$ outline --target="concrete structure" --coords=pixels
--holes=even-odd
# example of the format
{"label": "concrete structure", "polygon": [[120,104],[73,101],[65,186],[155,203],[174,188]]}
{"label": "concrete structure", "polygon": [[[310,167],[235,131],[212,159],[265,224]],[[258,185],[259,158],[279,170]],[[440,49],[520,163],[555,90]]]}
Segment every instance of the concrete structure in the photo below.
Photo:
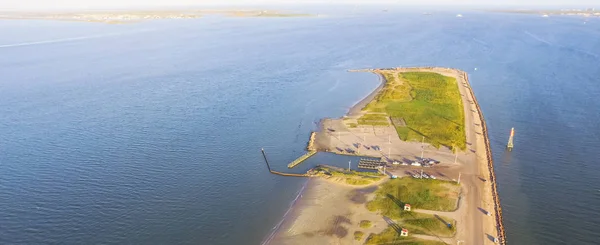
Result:
{"label": "concrete structure", "polygon": [[514,128],[512,128],[511,131],[509,139],[507,146],[507,148],[509,151],[512,150],[513,146],[514,146],[513,144],[514,132]]}
{"label": "concrete structure", "polygon": [[404,206],[404,210],[407,211],[411,211],[411,205],[409,204],[405,204]]}

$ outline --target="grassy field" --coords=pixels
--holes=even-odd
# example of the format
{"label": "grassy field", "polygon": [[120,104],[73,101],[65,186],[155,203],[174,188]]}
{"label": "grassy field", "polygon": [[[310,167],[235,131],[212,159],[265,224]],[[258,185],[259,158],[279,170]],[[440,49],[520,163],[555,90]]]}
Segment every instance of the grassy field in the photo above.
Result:
{"label": "grassy field", "polygon": [[456,229],[456,221],[452,219],[446,217],[420,213],[416,212],[412,212],[404,211],[405,214],[403,218],[397,221],[400,226],[407,229],[412,233],[417,234],[421,234],[444,237],[451,237],[455,235]]}
{"label": "grassy field", "polygon": [[389,126],[389,124],[387,119],[387,115],[382,113],[368,113],[358,118],[357,122],[360,125],[383,126]]}
{"label": "grassy field", "polygon": [[403,119],[406,125],[396,127],[399,137],[404,141],[415,140],[420,141],[424,135],[427,142],[437,147],[443,145],[449,147],[456,147],[460,149],[466,149],[466,140],[464,124],[464,114],[462,101],[455,78],[444,76],[440,74],[431,72],[410,72],[382,71],[381,73],[387,81],[383,88],[369,104],[363,110],[367,113],[358,119],[358,125],[384,126],[388,124],[387,117]]}
{"label": "grassy field", "polygon": [[375,198],[367,204],[367,209],[374,212],[377,211],[382,215],[391,219],[401,227],[408,229],[411,234],[421,234],[445,237],[452,237],[455,233],[456,220],[445,217],[411,211],[404,211],[403,207],[407,202],[413,208],[444,211],[454,211],[457,207],[457,202],[459,186],[452,182],[427,179],[402,178],[398,179],[393,179],[381,185],[375,194]]}
{"label": "grassy field", "polygon": [[410,230],[408,237],[401,237],[395,229],[391,227],[388,227],[382,232],[378,234],[371,234],[367,239],[366,244],[372,245],[379,244],[387,244],[410,245],[445,245],[445,243],[438,241],[434,241],[418,239],[410,236]]}
{"label": "grassy field", "polygon": [[413,208],[442,211],[454,211],[457,207],[457,203],[459,191],[459,186],[453,182],[439,180],[407,178],[400,178],[398,179],[393,179],[381,185],[376,192],[376,196],[371,202],[367,203],[367,208],[371,211],[380,211],[382,214],[391,218],[401,218],[401,208],[408,202]]}
{"label": "grassy field", "polygon": [[350,171],[337,168],[333,168],[324,166],[317,166],[309,172],[310,174],[326,178],[332,181],[344,183],[352,185],[367,185],[382,179],[386,175],[376,172],[368,172]]}

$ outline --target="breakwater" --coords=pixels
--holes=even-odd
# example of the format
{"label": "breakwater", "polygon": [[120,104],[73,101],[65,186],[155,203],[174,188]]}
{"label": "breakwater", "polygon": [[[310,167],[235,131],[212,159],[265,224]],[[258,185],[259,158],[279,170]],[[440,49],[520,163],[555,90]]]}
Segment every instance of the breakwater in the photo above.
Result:
{"label": "breakwater", "polygon": [[295,173],[287,173],[275,171],[270,168],[270,165],[267,159],[264,149],[261,149],[262,154],[263,156],[269,172],[273,174],[284,176],[293,177],[309,177],[311,176],[307,173],[303,174]]}
{"label": "breakwater", "polygon": [[307,146],[307,150],[310,151],[316,151],[315,146],[314,148],[314,143],[316,135],[316,132],[311,132],[309,139],[308,145]]}
{"label": "breakwater", "polygon": [[464,71],[459,71],[459,74],[463,77],[467,84],[468,88],[477,110],[481,123],[483,137],[485,142],[487,163],[488,163],[489,178],[491,186],[493,198],[495,204],[494,209],[496,220],[496,225],[497,231],[500,237],[500,244],[506,245],[506,239],[505,230],[503,224],[502,215],[502,211],[500,203],[500,199],[497,190],[497,186],[495,173],[493,165],[493,161],[491,153],[491,147],[489,139],[488,134],[486,123],[483,116],[482,111],[478,103],[468,79],[468,75]]}
{"label": "breakwater", "polygon": [[288,173],[285,173],[271,170],[270,173],[283,176],[292,177],[310,177],[310,175],[305,173],[305,174]]}

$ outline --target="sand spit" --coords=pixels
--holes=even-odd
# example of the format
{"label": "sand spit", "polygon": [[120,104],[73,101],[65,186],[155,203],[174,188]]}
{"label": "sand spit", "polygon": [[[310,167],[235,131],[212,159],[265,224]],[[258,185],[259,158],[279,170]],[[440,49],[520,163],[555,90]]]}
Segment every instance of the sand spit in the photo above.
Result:
{"label": "sand spit", "polygon": [[[389,68],[400,72],[409,71],[434,72],[455,78],[463,101],[465,117],[465,129],[467,140],[467,150],[454,155],[451,150],[443,147],[439,149],[420,142],[407,142],[400,140],[393,126],[366,126],[348,127],[347,125],[362,115],[362,108],[372,100],[383,87],[385,80],[380,76],[381,84],[378,88],[352,107],[345,117],[337,119],[324,119],[321,123],[321,128],[314,137],[313,145],[317,150],[343,154],[376,157],[404,162],[410,162],[422,156],[438,160],[441,163],[431,168],[425,168],[397,165],[390,166],[387,173],[403,177],[422,170],[446,180],[460,180],[461,190],[459,209],[452,215],[458,222],[455,238],[445,238],[440,241],[455,243],[462,240],[467,244],[494,244],[494,238],[505,236],[502,222],[501,209],[497,192],[487,130],[483,116],[472,91],[466,73],[456,69],[432,67],[423,68]],[[379,233],[388,226],[379,214],[367,211],[365,204],[370,199],[377,186],[363,187],[346,186],[320,179],[311,179],[305,194],[300,197],[298,204],[270,244],[363,244],[369,233]],[[360,241],[355,240],[353,234],[358,228],[358,222],[363,219],[374,221],[374,225]],[[353,70],[353,71],[378,73],[381,69]],[[354,153],[343,152],[339,149],[354,149]],[[378,145],[380,150],[363,147]],[[505,245],[505,239],[500,239],[501,243]]]}

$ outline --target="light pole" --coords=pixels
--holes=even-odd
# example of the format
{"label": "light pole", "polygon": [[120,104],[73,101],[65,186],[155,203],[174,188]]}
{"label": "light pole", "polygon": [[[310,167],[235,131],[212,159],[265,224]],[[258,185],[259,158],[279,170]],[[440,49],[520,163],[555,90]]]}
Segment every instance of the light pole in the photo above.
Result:
{"label": "light pole", "polygon": [[454,164],[458,163],[457,162],[458,152],[453,145],[453,148],[455,152],[455,157]]}
{"label": "light pole", "polygon": [[424,137],[423,135],[421,147],[422,148],[421,157],[421,161],[423,159],[424,153]]}
{"label": "light pole", "polygon": [[459,174],[457,184],[460,184],[461,172],[459,172]]}
{"label": "light pole", "polygon": [[351,161],[349,161],[348,165],[349,163],[348,167],[348,171],[350,171],[351,167]]}

